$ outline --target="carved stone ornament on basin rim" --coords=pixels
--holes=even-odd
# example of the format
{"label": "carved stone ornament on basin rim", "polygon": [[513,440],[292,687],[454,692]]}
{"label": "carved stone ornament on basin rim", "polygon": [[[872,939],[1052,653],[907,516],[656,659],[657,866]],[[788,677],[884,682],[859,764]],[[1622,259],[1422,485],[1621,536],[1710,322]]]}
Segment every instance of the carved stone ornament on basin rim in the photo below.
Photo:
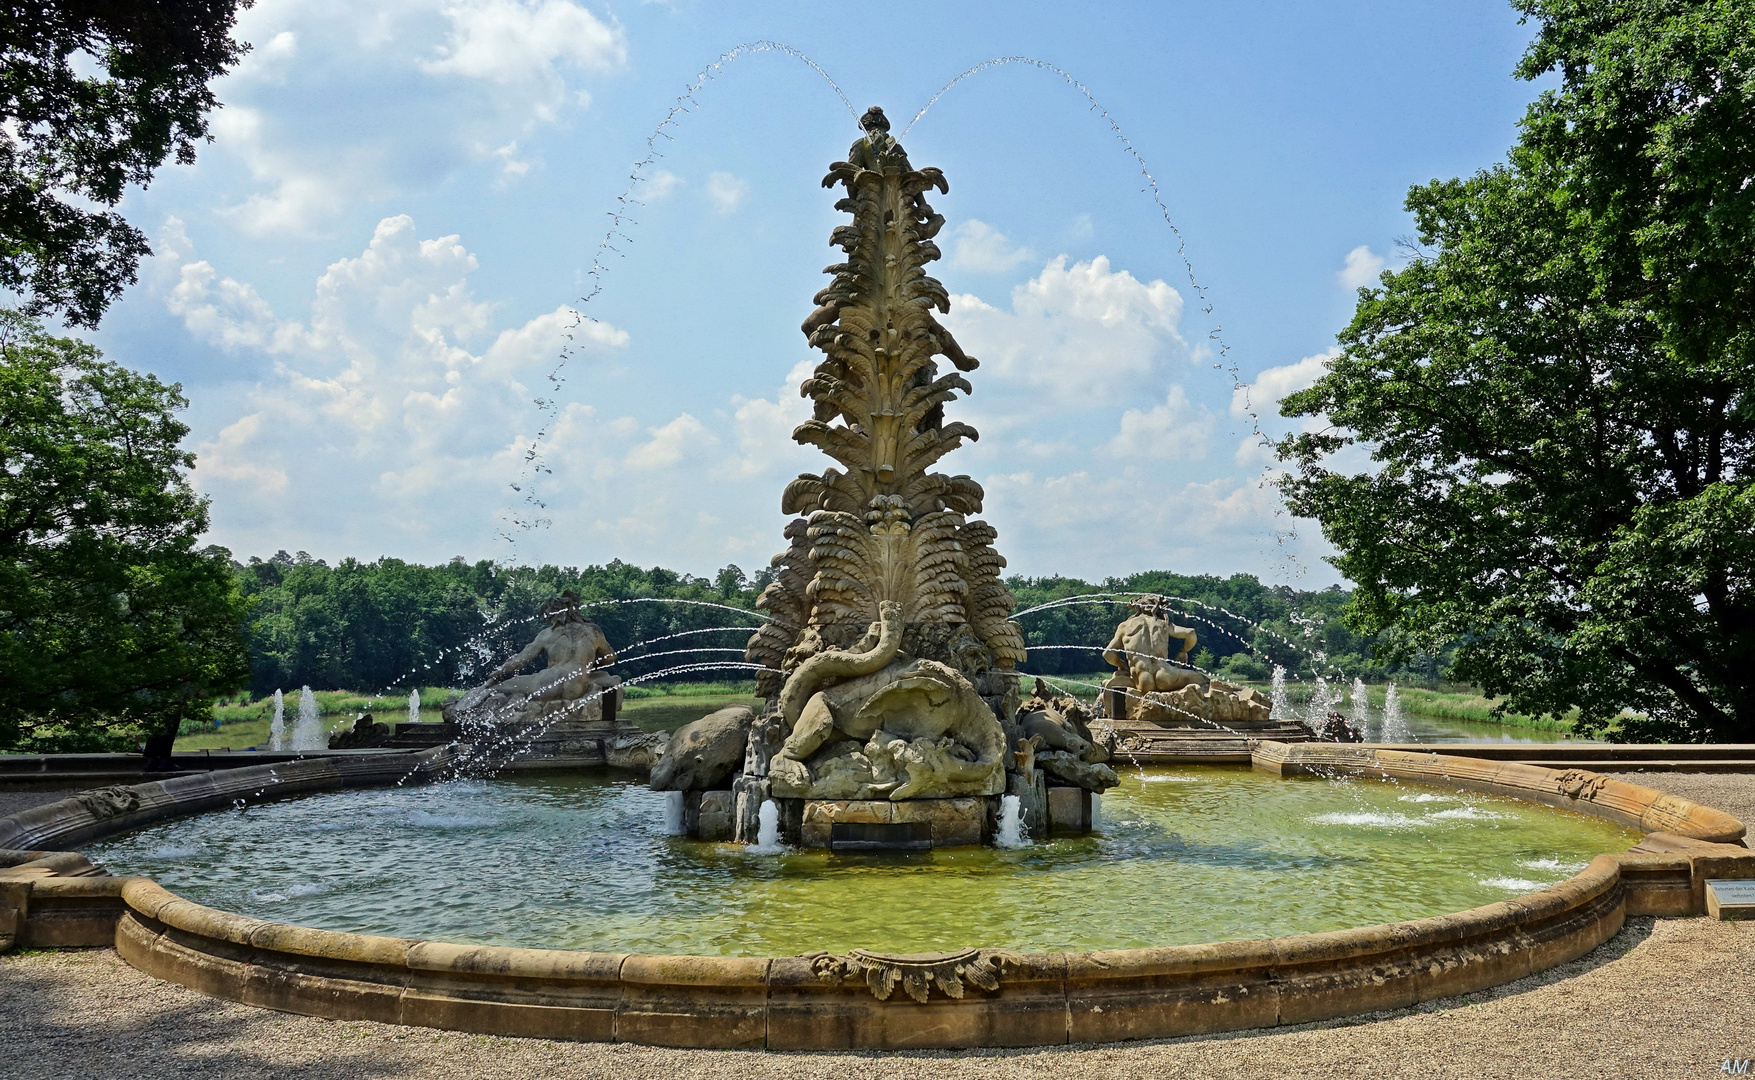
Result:
{"label": "carved stone ornament on basin rim", "polygon": [[1003,968],[1020,962],[1018,955],[1008,950],[973,948],[953,953],[888,955],[855,948],[846,957],[826,953],[808,954],[814,972],[825,982],[850,982],[863,979],[877,1000],[887,1000],[898,983],[910,997],[919,1002],[926,1002],[934,985],[947,997],[958,999],[964,997],[964,981],[990,992],[998,989]]}

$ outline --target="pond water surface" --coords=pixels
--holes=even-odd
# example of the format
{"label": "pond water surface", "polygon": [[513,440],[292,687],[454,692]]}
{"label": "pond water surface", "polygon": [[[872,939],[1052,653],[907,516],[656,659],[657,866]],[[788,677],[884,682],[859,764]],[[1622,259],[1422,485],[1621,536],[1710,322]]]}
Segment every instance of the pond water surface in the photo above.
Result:
{"label": "pond water surface", "polygon": [[117,874],[144,874],[193,901],[260,918],[336,930],[475,943],[614,951],[762,956],[862,947],[907,953],[986,945],[1038,951],[1142,947],[1322,931],[1442,914],[1516,896],[1568,878],[1599,854],[1626,849],[1640,834],[1599,820],[1507,799],[1378,780],[1281,779],[1241,767],[1127,769],[1121,785],[1102,798],[1100,832],[1011,850],[949,849],[908,856],[752,855],[744,848],[663,835],[664,796],[628,780],[560,775],[444,783],[420,788],[334,792],[166,822],[92,846],[86,853]]}

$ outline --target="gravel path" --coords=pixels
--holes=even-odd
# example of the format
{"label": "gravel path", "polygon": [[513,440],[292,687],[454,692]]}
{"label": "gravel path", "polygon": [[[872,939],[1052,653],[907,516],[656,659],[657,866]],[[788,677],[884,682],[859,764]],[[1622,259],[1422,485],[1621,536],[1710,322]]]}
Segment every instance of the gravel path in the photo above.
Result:
{"label": "gravel path", "polygon": [[1482,993],[1430,1003],[1417,1009],[1326,1024],[1171,1041],[1006,1051],[799,1054],[697,1051],[485,1037],[364,1022],[334,1022],[274,1013],[208,998],[135,972],[108,949],[0,957],[0,1076],[62,1079],[281,1077],[308,1080],[445,1077],[450,1080],[542,1077],[785,1080],[955,1080],[1008,1076],[1058,1080],[1113,1077],[1418,1076],[1466,1080],[1599,1077],[1704,1077],[1716,1075],[1725,1058],[1755,1058],[1755,997],[1749,992],[1755,961],[1755,923],[1638,919],[1594,953],[1545,974]]}
{"label": "gravel path", "polygon": [[8,816],[38,805],[62,800],[76,793],[75,789],[53,790],[8,790],[0,789],[0,817]]}

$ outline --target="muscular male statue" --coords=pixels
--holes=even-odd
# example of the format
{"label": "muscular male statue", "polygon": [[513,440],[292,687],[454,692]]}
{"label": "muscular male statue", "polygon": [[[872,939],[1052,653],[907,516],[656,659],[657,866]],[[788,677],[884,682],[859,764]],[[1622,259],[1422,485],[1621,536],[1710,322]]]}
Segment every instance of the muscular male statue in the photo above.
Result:
{"label": "muscular male statue", "polygon": [[1199,672],[1189,668],[1173,666],[1170,662],[1170,644],[1173,639],[1181,646],[1174,661],[1184,665],[1199,640],[1195,630],[1173,624],[1161,598],[1147,596],[1131,605],[1133,614],[1118,626],[1103,655],[1105,660],[1130,679],[1134,688],[1142,693],[1154,691],[1173,691],[1189,685],[1204,685],[1208,680]]}
{"label": "muscular male statue", "polygon": [[[459,702],[466,709],[499,708],[510,702],[572,702],[602,690],[603,719],[613,719],[619,700],[621,679],[598,669],[614,661],[616,655],[598,626],[581,615],[578,596],[569,591],[544,606],[543,612],[548,624],[524,649],[497,667],[483,684]],[[533,673],[519,676],[514,673],[540,656],[546,656],[546,667]]]}

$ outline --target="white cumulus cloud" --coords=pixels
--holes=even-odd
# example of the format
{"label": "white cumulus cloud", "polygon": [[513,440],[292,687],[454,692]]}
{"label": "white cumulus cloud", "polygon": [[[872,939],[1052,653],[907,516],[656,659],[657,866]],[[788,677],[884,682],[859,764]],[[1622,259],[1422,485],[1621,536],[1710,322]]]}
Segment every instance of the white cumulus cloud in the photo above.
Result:
{"label": "white cumulus cloud", "polygon": [[[735,559],[756,568],[782,547],[777,497],[785,482],[804,468],[820,468],[819,455],[790,441],[791,430],[810,413],[796,389],[812,365],[798,362],[770,397],[732,396],[708,412],[685,411],[659,396],[603,390],[603,370],[589,363],[626,349],[629,333],[563,307],[508,321],[500,305],[478,298],[469,282],[479,263],[460,236],[423,237],[410,216],[384,218],[358,253],[335,261],[314,281],[304,314],[278,313],[253,287],[201,260],[176,220],[162,228],[148,281],[195,338],[257,364],[259,379],[219,394],[232,408],[196,433],[196,484],[214,497],[214,538],[242,555],[292,547],[369,557],[381,552],[437,559],[462,550],[479,557],[603,561],[619,557],[708,570]],[[542,419],[531,399],[554,391],[545,378],[569,337],[574,349],[571,392],[595,401],[566,400],[546,435],[534,476],[523,458]],[[549,527],[525,534],[526,546],[513,553],[496,540],[507,513],[534,492]]]}
{"label": "white cumulus cloud", "polygon": [[982,378],[1049,395],[1056,407],[1140,401],[1143,391],[1158,396],[1152,379],[1166,362],[1187,359],[1188,349],[1178,330],[1183,304],[1178,292],[1163,281],[1141,282],[1124,270],[1113,270],[1106,255],[1069,265],[1067,256],[1057,256],[1034,278],[1012,290],[1009,312],[971,295],[953,296],[951,313],[945,320],[965,350],[983,360]]}
{"label": "white cumulus cloud", "polygon": [[1332,347],[1324,352],[1305,357],[1292,364],[1273,367],[1261,371],[1251,383],[1235,388],[1231,404],[1232,416],[1243,417],[1252,413],[1263,418],[1277,415],[1279,402],[1288,395],[1311,387],[1327,372],[1328,366],[1340,353],[1339,347]]}
{"label": "white cumulus cloud", "polygon": [[635,469],[648,470],[674,466],[688,459],[699,459],[720,441],[695,417],[685,412],[664,425],[650,430],[651,440],[633,448],[627,455],[627,463]]}
{"label": "white cumulus cloud", "polygon": [[748,194],[748,183],[728,172],[712,172],[709,177],[704,189],[706,196],[716,212],[722,214],[728,214],[736,210]]}
{"label": "white cumulus cloud", "polygon": [[1031,254],[1028,248],[1013,245],[1008,238],[988,224],[971,218],[957,227],[950,238],[950,253],[947,265],[954,270],[982,273],[996,273],[1008,271],[1030,258]]}
{"label": "white cumulus cloud", "polygon": [[647,202],[657,202],[666,199],[684,184],[683,180],[667,170],[659,170],[647,178],[638,190],[638,197]]}
{"label": "white cumulus cloud", "polygon": [[1350,289],[1354,289],[1377,284],[1378,279],[1386,264],[1385,258],[1376,254],[1365,244],[1351,250],[1346,256],[1343,267],[1337,274],[1338,279],[1342,285]]}
{"label": "white cumulus cloud", "polygon": [[538,3],[521,3],[516,0],[477,0],[443,7],[451,28],[445,42],[435,47],[433,57],[419,64],[428,73],[456,75],[504,84],[560,79],[559,67],[567,65],[606,71],[625,61],[626,50],[621,31],[602,22],[588,10],[565,0],[544,0]]}
{"label": "white cumulus cloud", "polygon": [[472,165],[487,165],[491,182],[503,187],[539,163],[517,149],[520,140],[590,102],[578,79],[619,69],[627,58],[622,29],[565,0],[481,0],[437,6],[416,0],[363,4],[317,2],[257,5],[241,14],[237,34],[255,46],[248,60],[215,87],[226,106],[212,117],[217,156],[241,163],[251,183],[216,210],[248,235],[307,235],[328,229],[353,206],[435,186]]}
{"label": "white cumulus cloud", "polygon": [[1165,401],[1148,410],[1129,409],[1122,416],[1119,433],[1104,447],[1111,456],[1131,460],[1160,461],[1197,461],[1205,458],[1216,420],[1209,411],[1193,404],[1182,385],[1172,387]]}

